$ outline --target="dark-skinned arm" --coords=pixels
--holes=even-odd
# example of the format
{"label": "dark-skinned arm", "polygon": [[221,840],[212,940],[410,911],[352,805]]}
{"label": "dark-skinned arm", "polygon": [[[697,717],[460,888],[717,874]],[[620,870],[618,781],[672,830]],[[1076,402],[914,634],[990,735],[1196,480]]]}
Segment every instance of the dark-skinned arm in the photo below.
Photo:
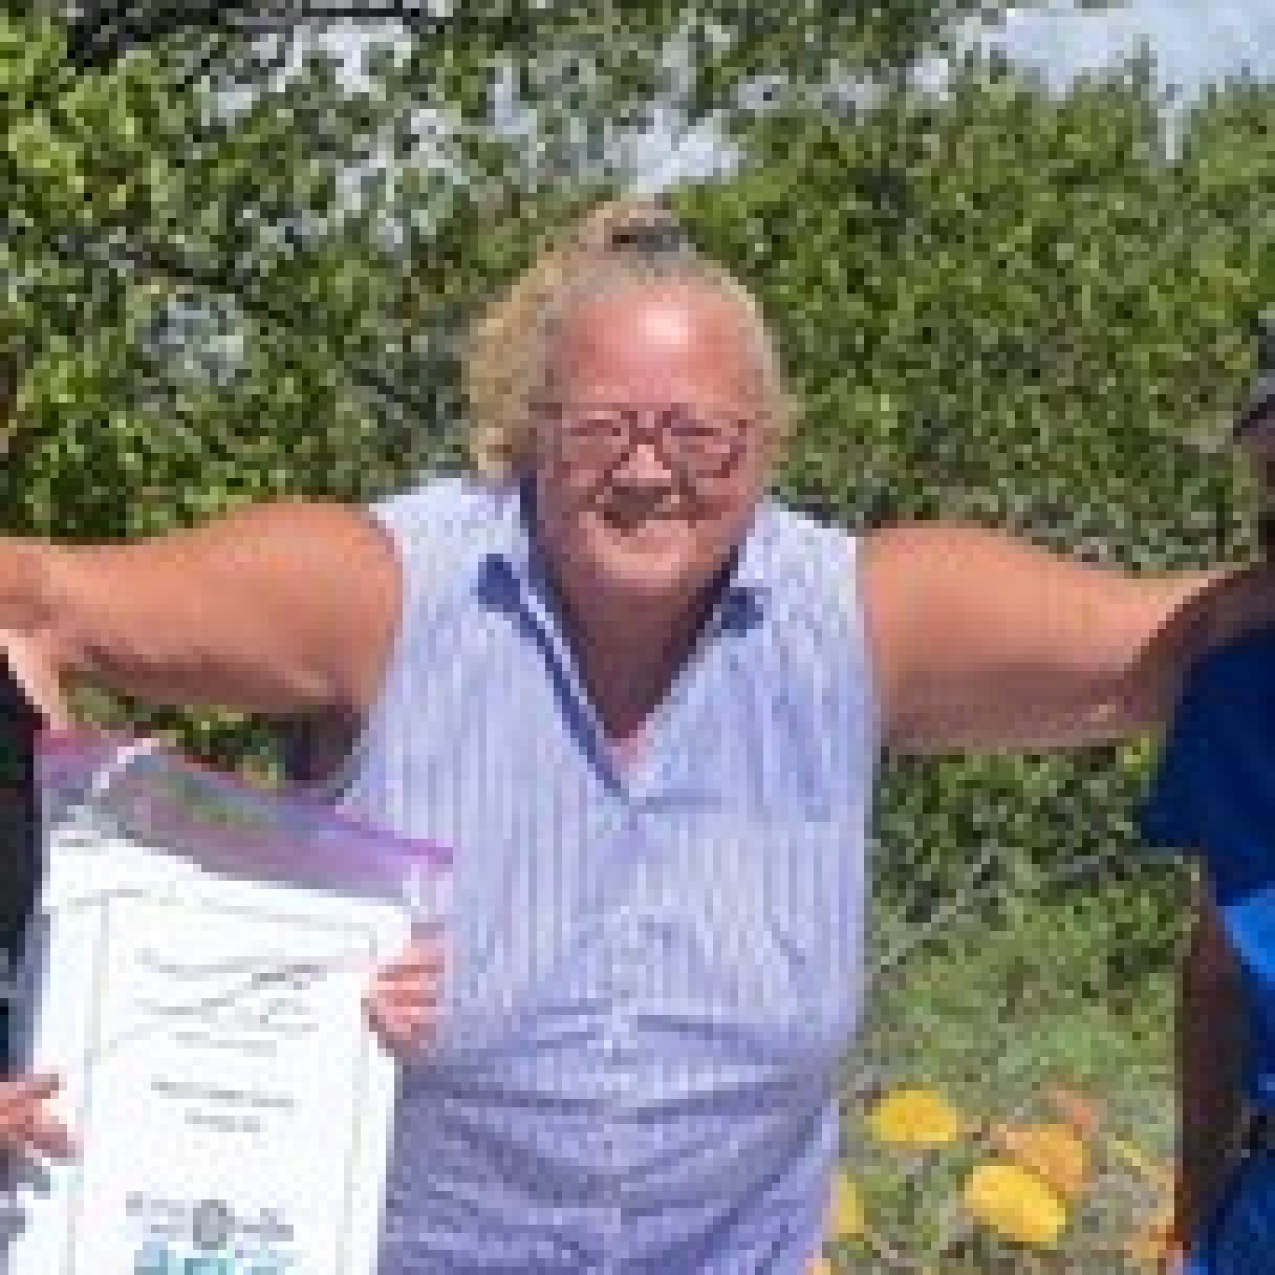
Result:
{"label": "dark-skinned arm", "polygon": [[1206,884],[1201,885],[1197,920],[1182,970],[1177,1031],[1179,1090],[1179,1168],[1175,1228],[1184,1241],[1197,1233],[1218,1202],[1232,1164],[1242,1117],[1243,1010],[1237,962]]}

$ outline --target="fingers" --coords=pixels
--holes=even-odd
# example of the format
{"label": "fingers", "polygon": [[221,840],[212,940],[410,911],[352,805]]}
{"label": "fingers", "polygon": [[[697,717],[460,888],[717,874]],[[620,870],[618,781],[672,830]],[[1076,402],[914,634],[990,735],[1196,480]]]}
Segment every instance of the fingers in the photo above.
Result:
{"label": "fingers", "polygon": [[441,981],[442,967],[410,967],[388,966],[374,974],[370,990],[392,999],[410,998],[433,992]]}
{"label": "fingers", "polygon": [[407,1006],[388,1009],[373,1002],[366,1007],[369,1024],[385,1046],[393,1052],[406,1052],[425,1044],[432,1035],[436,1016],[424,1006]]}
{"label": "fingers", "polygon": [[6,630],[0,630],[0,647],[4,652],[11,670],[29,699],[41,712],[52,729],[65,730],[73,723],[62,691],[57,665],[52,653],[38,637]]}
{"label": "fingers", "polygon": [[433,1010],[437,1005],[440,994],[439,978],[433,975],[396,976],[389,973],[376,975],[363,1001],[382,1015],[399,1016],[410,1012]]}
{"label": "fingers", "polygon": [[399,959],[377,972],[363,1000],[370,1026],[392,1052],[407,1052],[427,1042],[432,1035],[437,1013],[443,964],[442,944],[437,936],[428,935],[414,938]]}
{"label": "fingers", "polygon": [[396,982],[431,975],[436,976],[442,973],[444,956],[442,938],[436,935],[421,935],[410,941],[399,959],[381,969],[379,976]]}
{"label": "fingers", "polygon": [[416,1013],[430,1013],[438,1007],[439,993],[435,985],[415,991],[409,990],[386,990],[375,984],[365,999],[365,1003],[374,1007],[382,1015],[399,1016]]}
{"label": "fingers", "polygon": [[443,972],[443,956],[441,942],[434,938],[412,940],[400,959],[378,970],[372,981],[368,996],[383,1006],[404,1006],[417,1003],[433,1004],[437,997],[438,986]]}
{"label": "fingers", "polygon": [[50,1158],[60,1160],[70,1158],[78,1152],[77,1142],[64,1124],[47,1110],[44,1104],[62,1088],[60,1078],[50,1075],[38,1075],[0,1083],[0,1143],[14,1150],[33,1151]]}
{"label": "fingers", "polygon": [[52,1074],[38,1074],[0,1083],[0,1115],[28,1108],[32,1103],[52,1096],[61,1089],[61,1078]]}
{"label": "fingers", "polygon": [[78,1154],[78,1143],[68,1128],[61,1121],[44,1111],[37,1111],[27,1129],[27,1145],[40,1154],[54,1160],[69,1160]]}
{"label": "fingers", "polygon": [[369,1024],[386,1048],[395,1053],[408,1053],[428,1043],[433,1034],[436,1021],[436,1000],[417,1000],[386,1001],[371,993],[365,999],[365,1010]]}

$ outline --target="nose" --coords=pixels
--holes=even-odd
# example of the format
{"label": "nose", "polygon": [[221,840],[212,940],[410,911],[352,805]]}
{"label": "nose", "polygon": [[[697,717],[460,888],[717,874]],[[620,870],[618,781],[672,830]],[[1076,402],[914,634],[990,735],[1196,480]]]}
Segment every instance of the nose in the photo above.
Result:
{"label": "nose", "polygon": [[646,435],[637,439],[613,475],[613,484],[630,488],[653,489],[663,490],[675,485],[671,467],[665,462],[654,436]]}

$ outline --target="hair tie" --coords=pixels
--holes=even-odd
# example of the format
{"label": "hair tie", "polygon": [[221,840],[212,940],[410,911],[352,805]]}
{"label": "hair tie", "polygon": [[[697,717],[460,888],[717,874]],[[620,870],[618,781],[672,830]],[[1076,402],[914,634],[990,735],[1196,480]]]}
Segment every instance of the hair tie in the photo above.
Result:
{"label": "hair tie", "polygon": [[688,251],[690,246],[688,239],[680,225],[670,221],[655,221],[621,226],[613,230],[608,241],[608,250],[620,252],[634,252],[644,255],[660,257],[677,255]]}

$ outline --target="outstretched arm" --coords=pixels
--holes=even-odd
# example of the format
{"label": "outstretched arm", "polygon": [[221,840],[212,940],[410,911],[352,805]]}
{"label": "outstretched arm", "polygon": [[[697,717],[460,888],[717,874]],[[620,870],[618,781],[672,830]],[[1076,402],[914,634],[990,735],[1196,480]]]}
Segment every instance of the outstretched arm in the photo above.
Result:
{"label": "outstretched arm", "polygon": [[281,502],[257,506],[182,532],[131,544],[75,546],[16,539],[0,540],[0,626],[37,645],[65,676],[85,679],[157,702],[284,714],[317,710],[359,715],[376,694],[392,640],[400,596],[399,564],[387,535],[360,511],[323,503]]}
{"label": "outstretched arm", "polygon": [[873,534],[864,545],[862,579],[883,729],[892,747],[926,753],[946,749],[1046,749],[1113,742],[1161,725],[1173,710],[1187,667],[1205,651],[1252,626],[1275,622],[1275,569],[1265,566],[1250,569],[1139,575],[1086,564],[1004,534],[973,527],[935,524],[896,527]]}

